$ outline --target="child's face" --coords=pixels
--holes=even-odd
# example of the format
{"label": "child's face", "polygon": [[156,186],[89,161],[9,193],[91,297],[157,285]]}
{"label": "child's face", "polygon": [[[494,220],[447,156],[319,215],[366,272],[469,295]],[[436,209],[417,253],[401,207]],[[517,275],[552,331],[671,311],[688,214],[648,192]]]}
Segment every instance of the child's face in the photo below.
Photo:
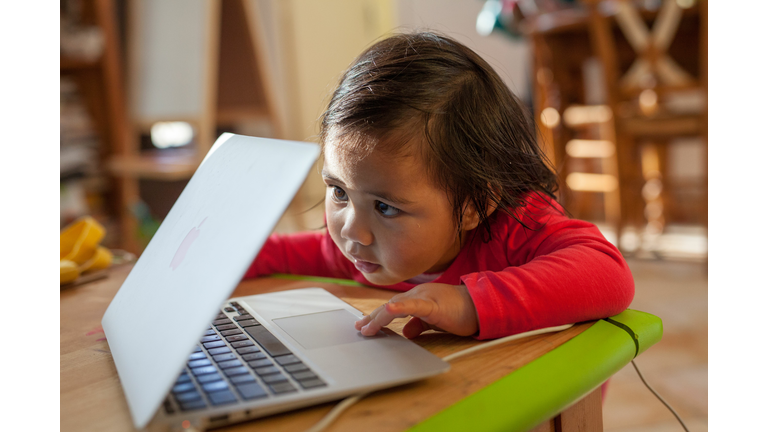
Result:
{"label": "child's face", "polygon": [[457,255],[461,247],[448,196],[430,181],[420,160],[412,156],[393,158],[377,150],[361,160],[355,160],[339,143],[331,142],[326,144],[324,151],[325,160],[322,175],[327,186],[326,203],[327,224],[331,237],[341,251],[364,275],[368,281],[380,285],[389,285],[404,281],[423,273],[432,273],[444,271]]}

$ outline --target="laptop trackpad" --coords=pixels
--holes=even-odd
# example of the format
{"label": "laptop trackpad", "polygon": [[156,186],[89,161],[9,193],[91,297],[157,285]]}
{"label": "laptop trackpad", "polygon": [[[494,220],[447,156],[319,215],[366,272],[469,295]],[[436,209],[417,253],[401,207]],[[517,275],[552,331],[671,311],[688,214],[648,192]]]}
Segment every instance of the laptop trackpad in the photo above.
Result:
{"label": "laptop trackpad", "polygon": [[366,337],[354,328],[354,323],[358,318],[349,311],[341,309],[330,311],[277,319],[272,321],[306,349],[312,349],[363,341],[373,338],[386,337],[384,333],[380,331],[374,337]]}

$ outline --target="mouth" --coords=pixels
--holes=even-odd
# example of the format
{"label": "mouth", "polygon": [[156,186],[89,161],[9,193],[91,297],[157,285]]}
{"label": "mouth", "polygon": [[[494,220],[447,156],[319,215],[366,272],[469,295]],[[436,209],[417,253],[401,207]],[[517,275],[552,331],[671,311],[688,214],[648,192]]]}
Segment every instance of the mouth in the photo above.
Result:
{"label": "mouth", "polygon": [[381,266],[378,264],[358,259],[352,256],[351,259],[358,270],[364,273],[372,273],[379,269]]}

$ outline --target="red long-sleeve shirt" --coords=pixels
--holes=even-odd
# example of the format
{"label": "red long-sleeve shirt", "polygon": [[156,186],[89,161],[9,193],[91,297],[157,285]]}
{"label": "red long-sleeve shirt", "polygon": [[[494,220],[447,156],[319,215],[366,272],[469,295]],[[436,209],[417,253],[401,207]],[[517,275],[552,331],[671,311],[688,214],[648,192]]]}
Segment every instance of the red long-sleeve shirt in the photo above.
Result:
{"label": "red long-sleeve shirt", "polygon": [[[594,225],[564,216],[558,203],[553,203],[556,208],[541,205],[540,201],[529,199],[522,219],[531,229],[527,229],[507,214],[497,211],[492,216],[492,237],[489,243],[482,242],[482,233],[467,233],[468,238],[455,260],[434,282],[454,285],[465,284],[472,298],[479,318],[479,339],[491,339],[540,328],[608,317],[619,313],[628,307],[634,295],[634,283],[629,268],[618,250],[604,238]],[[383,287],[371,284],[339,250],[326,230],[322,231],[270,236],[244,278],[280,273],[352,279],[366,285],[406,292],[417,285],[405,282]]]}

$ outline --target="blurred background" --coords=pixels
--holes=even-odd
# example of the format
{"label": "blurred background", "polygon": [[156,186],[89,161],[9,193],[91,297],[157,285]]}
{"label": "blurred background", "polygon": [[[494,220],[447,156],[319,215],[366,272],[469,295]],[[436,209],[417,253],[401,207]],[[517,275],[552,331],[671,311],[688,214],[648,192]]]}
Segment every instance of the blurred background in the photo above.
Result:
{"label": "blurred background", "polygon": [[[60,119],[60,226],[90,214],[108,229],[104,245],[140,254],[216,137],[223,132],[317,142],[318,120],[342,72],[366,46],[389,33],[429,29],[452,36],[484,57],[528,106],[539,130],[540,142],[561,177],[560,200],[574,217],[591,221],[625,254],[636,280],[636,296],[632,307],[658,315],[665,323],[664,339],[637,360],[650,382],[674,405],[692,430],[707,430],[707,1],[695,0],[504,0],[218,0],[61,0]],[[604,426],[607,431],[655,431],[680,430],[673,417],[642,385],[632,369],[624,369],[612,379],[604,406]],[[315,169],[275,230],[289,232],[323,227],[323,185]]]}

